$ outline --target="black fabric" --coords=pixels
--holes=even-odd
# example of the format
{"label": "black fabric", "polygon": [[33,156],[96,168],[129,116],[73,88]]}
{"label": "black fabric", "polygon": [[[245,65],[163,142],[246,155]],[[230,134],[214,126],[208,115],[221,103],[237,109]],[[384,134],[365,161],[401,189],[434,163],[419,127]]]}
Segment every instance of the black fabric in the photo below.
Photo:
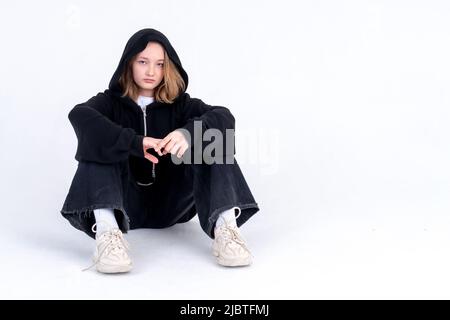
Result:
{"label": "black fabric", "polygon": [[103,164],[80,161],[78,166],[65,201],[60,212],[74,227],[84,232],[91,237],[96,237],[91,228],[95,221],[93,210],[100,208],[113,208],[120,229],[126,233],[129,229],[148,228],[166,228],[178,223],[187,222],[197,214],[202,229],[210,238],[214,238],[213,229],[220,213],[237,205],[242,211],[236,222],[239,227],[260,210],[237,163],[229,164],[200,164],[180,165],[167,172],[161,173],[149,187],[143,187],[137,184],[131,179],[127,161],[113,164]]}
{"label": "black fabric", "polygon": [[[127,43],[119,63],[106,90],[97,94],[88,100],[73,107],[68,116],[76,134],[78,141],[75,157],[76,161],[89,161],[106,164],[116,163],[128,159],[132,173],[139,182],[148,182],[151,176],[152,164],[149,160],[145,159],[142,143],[144,136],[143,112],[139,105],[129,97],[121,97],[122,91],[118,80],[128,60],[138,53],[144,50],[149,41],[158,41],[165,49],[169,57],[177,67],[187,86],[188,82],[188,76],[181,63],[177,54],[167,38],[160,32],[154,29],[143,29],[134,34]],[[208,105],[200,99],[191,97],[186,91],[180,93],[173,103],[169,104],[155,100],[146,107],[147,136],[157,138],[163,138],[172,131],[179,128],[183,128],[189,131],[192,139],[189,152],[193,151],[195,144],[201,153],[206,144],[201,139],[203,132],[210,128],[219,129],[226,140],[226,129],[235,129],[235,119],[229,109],[223,106],[216,106]],[[201,121],[202,131],[200,135],[194,135],[194,121]],[[156,164],[156,168],[164,166],[174,165],[170,160]],[[225,139],[223,144],[224,150],[227,142]],[[163,157],[170,157],[169,153]],[[230,153],[235,154],[235,149]]]}
{"label": "black fabric", "polygon": [[188,86],[188,76],[186,72],[183,68],[180,60],[176,52],[169,41],[164,34],[154,29],[146,28],[148,29],[143,29],[135,33],[128,41],[124,49],[122,56],[118,65],[109,84],[109,89],[114,92],[122,94],[122,89],[119,83],[119,79],[125,67],[130,59],[137,54],[145,49],[149,41],[159,42],[164,48],[171,61],[175,64],[183,79],[186,85],[186,89]]}
{"label": "black fabric", "polygon": [[[122,97],[122,89],[118,81],[124,67],[130,58],[144,49],[149,41],[157,41],[162,45],[184,79],[187,89],[188,77],[176,52],[166,37],[155,29],[142,29],[132,36],[127,43],[117,68],[112,77],[108,89],[73,107],[68,116],[77,137],[78,142],[75,158],[79,164],[61,212],[75,227],[85,232],[92,237],[93,211],[97,208],[113,208],[123,231],[144,227],[166,227],[175,223],[188,221],[198,212],[203,230],[211,237],[214,224],[220,212],[238,205],[243,211],[238,220],[238,227],[255,214],[259,209],[237,163],[227,164],[185,164],[177,165],[172,162],[170,153],[159,158],[159,162],[155,166],[155,178],[152,177],[152,163],[145,158],[142,141],[144,137],[144,117],[142,108],[128,97]],[[179,94],[172,104],[154,101],[146,107],[146,118],[147,136],[161,139],[174,130],[181,128],[188,130],[191,136],[190,151],[194,160],[193,149],[202,151],[207,144],[200,139],[204,131],[211,128],[218,129],[226,140],[226,129],[235,129],[235,119],[229,109],[223,106],[212,106],[197,98],[193,98],[185,91]],[[229,163],[230,156],[234,162],[235,149],[229,150],[225,149],[223,153],[227,160],[222,163]],[[195,120],[201,121],[201,133],[195,140],[194,125]],[[137,183],[153,182],[148,187]]]}

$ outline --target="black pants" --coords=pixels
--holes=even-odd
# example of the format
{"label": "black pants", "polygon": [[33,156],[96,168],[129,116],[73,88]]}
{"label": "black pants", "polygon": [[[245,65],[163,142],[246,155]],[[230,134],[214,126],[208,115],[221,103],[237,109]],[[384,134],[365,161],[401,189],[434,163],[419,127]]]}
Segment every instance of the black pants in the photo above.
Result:
{"label": "black pants", "polygon": [[163,228],[188,221],[198,214],[200,223],[203,230],[210,238],[214,239],[214,228],[216,220],[221,212],[236,206],[241,207],[241,214],[236,221],[239,227],[260,209],[255,201],[240,169],[235,159],[233,164],[189,164],[171,165],[164,171],[157,172],[155,182],[149,186],[138,185],[130,171],[129,161],[107,164],[80,161],[63,206],[60,212],[70,222],[72,226],[84,232],[91,237],[96,238],[91,228],[96,221],[92,210],[102,208],[113,208],[120,230],[125,233],[130,229],[145,228]]}

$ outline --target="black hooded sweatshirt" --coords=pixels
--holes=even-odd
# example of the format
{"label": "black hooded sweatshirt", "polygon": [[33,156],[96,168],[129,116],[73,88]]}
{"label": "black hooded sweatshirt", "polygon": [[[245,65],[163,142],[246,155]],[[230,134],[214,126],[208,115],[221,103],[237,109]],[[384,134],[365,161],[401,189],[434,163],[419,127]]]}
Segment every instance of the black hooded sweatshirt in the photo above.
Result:
{"label": "black hooded sweatshirt", "polygon": [[[128,97],[121,97],[123,92],[118,80],[129,60],[145,49],[149,41],[154,41],[161,44],[176,67],[188,88],[188,76],[182,65],[178,55],[165,35],[154,29],[147,28],[137,32],[128,40],[117,68],[110,81],[108,89],[94,96],[85,102],[75,105],[68,115],[77,137],[78,143],[75,157],[76,161],[89,161],[107,164],[111,164],[128,160],[131,172],[137,181],[145,183],[150,180],[152,168],[152,163],[144,157],[143,142],[144,136],[162,139],[175,129],[183,128],[189,131],[192,140],[186,153],[192,151],[195,144],[201,144],[200,149],[204,148],[205,144],[198,135],[194,138],[194,121],[201,121],[202,134],[206,129],[213,128],[220,130],[224,138],[224,147],[226,143],[226,129],[235,129],[235,120],[228,108],[221,106],[212,106],[205,103],[200,99],[191,97],[186,91],[180,93],[172,103],[164,103],[155,100],[146,107],[145,116],[143,110],[135,101]],[[170,153],[161,157],[156,165],[156,172],[170,170],[170,166],[176,166],[171,162]],[[230,156],[224,148],[224,154]],[[235,149],[231,152],[235,155]]]}

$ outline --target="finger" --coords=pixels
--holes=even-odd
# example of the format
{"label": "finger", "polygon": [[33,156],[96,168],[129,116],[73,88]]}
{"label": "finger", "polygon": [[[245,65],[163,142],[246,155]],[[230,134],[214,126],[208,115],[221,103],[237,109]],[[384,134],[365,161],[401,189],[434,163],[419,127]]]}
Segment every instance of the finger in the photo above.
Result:
{"label": "finger", "polygon": [[174,155],[176,155],[180,149],[183,145],[180,141],[174,141],[174,143],[171,149],[170,148],[170,153]]}
{"label": "finger", "polygon": [[163,140],[160,139],[155,139],[151,142],[151,146],[154,148],[155,148],[157,147],[159,142]]}
{"label": "finger", "polygon": [[176,141],[172,140],[166,145],[166,147],[164,149],[164,154],[166,154],[170,152],[171,154],[172,152],[172,150],[174,146],[176,143]]}
{"label": "finger", "polygon": [[158,154],[158,155],[162,156],[163,154],[160,149],[159,150],[157,146],[156,145],[154,149]]}
{"label": "finger", "polygon": [[148,142],[144,143],[146,149],[150,148],[154,148],[155,149],[159,141],[160,140],[156,141],[148,140],[146,141]]}
{"label": "finger", "polygon": [[189,150],[189,146],[190,145],[186,144],[183,149],[182,153],[182,157],[186,152],[187,151]]}
{"label": "finger", "polygon": [[178,151],[181,150],[181,146],[180,144],[176,144],[172,147],[171,152],[171,154],[175,155],[175,153],[176,155]]}
{"label": "finger", "polygon": [[183,156],[185,152],[189,149],[189,145],[187,143],[183,149]]}
{"label": "finger", "polygon": [[167,146],[166,142],[165,144],[161,144],[157,146],[155,150],[161,155],[165,155],[167,152],[166,153]]}
{"label": "finger", "polygon": [[164,147],[162,150],[163,155],[164,155],[170,152],[171,149],[174,143],[173,139],[172,141],[171,139]]}
{"label": "finger", "polygon": [[163,140],[161,139],[157,139],[157,140],[153,142],[152,147],[161,157],[164,154],[161,151],[161,149],[159,145]]}
{"label": "finger", "polygon": [[158,163],[158,159],[154,156],[150,154],[146,153],[145,156],[145,158],[152,162],[152,163],[156,163],[154,164]]}
{"label": "finger", "polygon": [[158,143],[155,149],[155,150],[159,150],[163,149],[166,145],[172,138],[172,137],[170,134],[168,135]]}
{"label": "finger", "polygon": [[186,147],[180,147],[180,149],[177,154],[177,157],[180,158],[181,158],[186,150]]}

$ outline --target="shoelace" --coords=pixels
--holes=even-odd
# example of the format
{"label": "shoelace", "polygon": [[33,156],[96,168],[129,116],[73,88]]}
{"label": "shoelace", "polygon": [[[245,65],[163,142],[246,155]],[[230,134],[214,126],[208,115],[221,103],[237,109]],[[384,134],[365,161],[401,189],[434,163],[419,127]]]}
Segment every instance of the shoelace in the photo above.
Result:
{"label": "shoelace", "polygon": [[[118,229],[113,229],[102,234],[100,237],[104,237],[107,239],[105,240],[101,240],[108,242],[108,243],[101,252],[98,253],[97,257],[92,265],[82,270],[83,271],[89,270],[90,269],[97,264],[101,257],[105,254],[117,249],[121,249],[123,247],[127,249],[129,249],[129,244],[126,240],[126,239],[121,236],[121,231]],[[96,223],[92,226],[92,230],[95,234],[96,232],[95,228],[97,224],[98,223]]]}

